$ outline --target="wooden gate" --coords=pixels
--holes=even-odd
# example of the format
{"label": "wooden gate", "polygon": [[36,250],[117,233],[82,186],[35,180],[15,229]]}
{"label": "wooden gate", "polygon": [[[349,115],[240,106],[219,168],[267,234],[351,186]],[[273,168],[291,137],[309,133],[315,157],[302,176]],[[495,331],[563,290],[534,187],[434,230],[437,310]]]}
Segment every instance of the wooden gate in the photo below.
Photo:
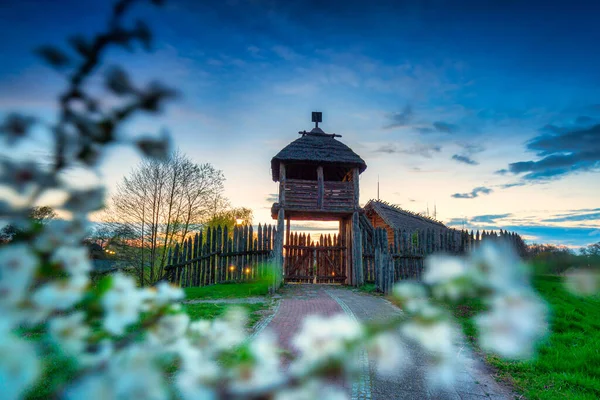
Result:
{"label": "wooden gate", "polygon": [[346,247],[342,245],[340,236],[336,235],[321,235],[320,241],[316,242],[311,240],[310,235],[294,233],[289,235],[286,246],[284,244],[284,277],[287,282],[312,283],[343,283],[346,279],[346,274],[345,255]]}

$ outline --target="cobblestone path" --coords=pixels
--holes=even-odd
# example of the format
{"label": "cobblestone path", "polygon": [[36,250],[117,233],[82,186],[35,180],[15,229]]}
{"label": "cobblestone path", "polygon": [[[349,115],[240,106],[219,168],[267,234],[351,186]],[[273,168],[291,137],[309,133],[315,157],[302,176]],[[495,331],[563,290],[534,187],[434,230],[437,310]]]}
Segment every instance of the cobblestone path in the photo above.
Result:
{"label": "cobblestone path", "polygon": [[[360,361],[362,372],[360,379],[355,382],[342,384],[352,399],[458,399],[462,400],[507,399],[516,398],[511,390],[496,382],[490,373],[488,368],[470,349],[462,340],[457,345],[461,362],[458,366],[458,380],[454,387],[443,392],[431,392],[426,385],[423,362],[426,356],[416,349],[409,349],[413,363],[400,375],[385,378],[376,376],[373,363],[369,360],[366,352],[361,352]],[[281,291],[281,299],[272,316],[266,320],[259,329],[267,328],[274,331],[278,336],[282,347],[293,352],[290,340],[299,329],[304,316],[311,314],[330,315],[344,313],[360,321],[383,319],[401,313],[400,309],[381,297],[338,286],[328,285],[285,285]]]}

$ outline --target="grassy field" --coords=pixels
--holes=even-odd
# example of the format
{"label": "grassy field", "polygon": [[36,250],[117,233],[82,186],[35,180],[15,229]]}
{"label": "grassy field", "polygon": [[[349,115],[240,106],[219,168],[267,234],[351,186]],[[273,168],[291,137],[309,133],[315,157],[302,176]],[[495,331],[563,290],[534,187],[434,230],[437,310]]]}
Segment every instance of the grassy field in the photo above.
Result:
{"label": "grassy field", "polygon": [[[572,295],[565,290],[559,277],[544,276],[534,279],[534,287],[547,302],[551,308],[551,333],[539,347],[537,357],[533,360],[525,362],[504,361],[494,356],[487,356],[488,363],[497,369],[499,376],[509,382],[528,399],[600,399],[600,297],[580,297]],[[476,333],[476,328],[467,318],[480,308],[482,304],[472,303],[457,309],[455,313],[462,323],[466,335],[472,340]]]}

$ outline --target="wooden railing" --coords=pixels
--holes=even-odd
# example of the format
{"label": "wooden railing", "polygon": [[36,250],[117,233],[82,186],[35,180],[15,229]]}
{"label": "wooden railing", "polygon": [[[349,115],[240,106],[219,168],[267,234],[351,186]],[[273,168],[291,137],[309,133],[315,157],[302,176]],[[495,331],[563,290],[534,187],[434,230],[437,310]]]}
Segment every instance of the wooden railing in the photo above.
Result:
{"label": "wooden railing", "polygon": [[284,184],[285,195],[284,206],[288,208],[299,209],[333,211],[349,211],[353,210],[355,206],[353,182],[339,182],[329,181],[323,182],[323,191],[321,195],[317,181],[289,179]]}

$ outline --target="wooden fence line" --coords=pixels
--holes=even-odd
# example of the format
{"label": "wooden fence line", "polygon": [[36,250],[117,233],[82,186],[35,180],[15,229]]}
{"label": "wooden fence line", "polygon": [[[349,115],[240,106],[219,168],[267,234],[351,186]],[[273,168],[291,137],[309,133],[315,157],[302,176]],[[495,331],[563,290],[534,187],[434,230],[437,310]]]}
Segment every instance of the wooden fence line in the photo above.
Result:
{"label": "wooden fence line", "polygon": [[483,241],[493,238],[501,238],[513,246],[520,256],[525,256],[526,246],[520,235],[502,230],[498,232],[488,231],[478,232],[448,229],[444,230],[431,229],[409,232],[405,230],[393,230],[393,237],[388,237],[388,232],[383,228],[377,228],[363,235],[363,265],[366,282],[375,283],[378,289],[387,294],[391,289],[393,282],[409,279],[419,280],[422,276],[425,256],[434,253],[463,254],[474,248]]}
{"label": "wooden fence line", "polygon": [[259,225],[257,231],[251,226],[236,226],[231,233],[226,227],[219,226],[206,229],[197,233],[168,251],[168,259],[164,279],[181,287],[204,286],[218,283],[247,281],[267,275],[266,265],[272,257],[274,241],[276,230],[272,225]]}

